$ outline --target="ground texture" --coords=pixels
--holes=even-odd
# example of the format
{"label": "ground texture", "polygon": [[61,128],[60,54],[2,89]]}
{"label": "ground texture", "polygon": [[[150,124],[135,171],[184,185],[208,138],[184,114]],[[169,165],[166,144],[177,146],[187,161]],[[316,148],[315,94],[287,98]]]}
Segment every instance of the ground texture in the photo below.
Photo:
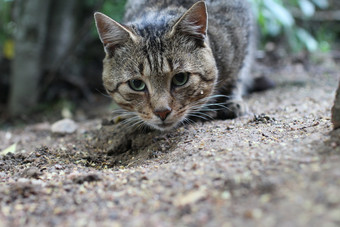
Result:
{"label": "ground texture", "polygon": [[322,67],[314,66],[306,67],[298,63],[277,70],[269,69],[262,71],[274,78],[277,84],[276,88],[262,93],[255,93],[247,98],[251,112],[248,116],[232,120],[210,122],[183,127],[169,133],[161,134],[157,132],[128,132],[119,125],[101,124],[101,119],[85,120],[76,120],[79,126],[76,133],[65,135],[56,135],[50,132],[51,121],[0,130],[0,151],[16,143],[15,152],[3,151],[0,155],[0,227],[5,226],[340,226],[340,130],[333,131],[331,120],[331,110],[339,77],[338,67],[326,62]]}

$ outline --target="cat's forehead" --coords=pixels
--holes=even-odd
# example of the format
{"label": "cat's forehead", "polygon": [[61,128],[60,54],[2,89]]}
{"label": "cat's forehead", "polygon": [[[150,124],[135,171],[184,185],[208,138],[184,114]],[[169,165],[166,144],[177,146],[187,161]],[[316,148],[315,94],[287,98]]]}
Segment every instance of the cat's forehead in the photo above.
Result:
{"label": "cat's forehead", "polygon": [[174,69],[174,65],[173,61],[165,56],[157,55],[148,55],[144,60],[139,66],[139,71],[141,75],[148,77],[161,77],[172,72]]}
{"label": "cat's forehead", "polygon": [[124,50],[125,55],[121,55],[114,59],[128,71],[134,73],[130,74],[136,76],[136,74],[148,77],[154,77],[163,76],[167,74],[177,73],[181,71],[191,71],[198,66],[200,61],[199,58],[200,54],[198,54],[199,50],[194,50],[194,44],[187,43],[181,45],[177,45],[173,42],[161,37],[153,37],[151,38],[145,39],[133,48]]}
{"label": "cat's forehead", "polygon": [[152,38],[159,37],[167,33],[171,28],[179,17],[177,13],[178,9],[176,10],[171,10],[166,12],[160,11],[155,11],[151,10],[140,18],[136,20],[129,23],[128,25],[133,28],[138,35],[142,37],[147,39]]}

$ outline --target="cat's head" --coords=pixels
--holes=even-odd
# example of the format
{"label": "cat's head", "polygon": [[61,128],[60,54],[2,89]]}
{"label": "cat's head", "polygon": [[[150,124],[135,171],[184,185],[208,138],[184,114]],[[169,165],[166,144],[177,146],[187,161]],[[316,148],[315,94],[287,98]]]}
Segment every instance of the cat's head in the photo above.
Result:
{"label": "cat's head", "polygon": [[96,25],[106,53],[103,69],[103,78],[104,86],[116,103],[129,112],[134,114],[136,123],[146,124],[156,129],[163,130],[168,130],[176,126],[181,122],[188,121],[188,117],[197,113],[207,101],[213,91],[217,77],[217,70],[215,61],[207,39],[207,14],[205,2],[198,2],[188,10],[178,15],[158,15],[159,19],[152,20],[152,16],[146,21],[133,22],[127,25],[123,25],[100,13],[95,14]]}

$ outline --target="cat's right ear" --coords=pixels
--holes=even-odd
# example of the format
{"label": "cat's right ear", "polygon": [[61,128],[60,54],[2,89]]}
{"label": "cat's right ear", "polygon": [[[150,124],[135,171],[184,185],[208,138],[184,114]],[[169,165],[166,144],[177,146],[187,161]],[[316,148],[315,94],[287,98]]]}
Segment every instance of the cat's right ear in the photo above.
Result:
{"label": "cat's right ear", "polygon": [[131,39],[135,42],[137,40],[137,36],[126,27],[117,22],[109,17],[101,13],[97,12],[94,14],[95,22],[100,39],[104,46],[105,51],[108,53],[112,53],[117,46],[124,44],[127,40]]}
{"label": "cat's right ear", "polygon": [[199,40],[204,41],[205,38],[207,34],[208,20],[208,15],[206,5],[204,1],[200,1],[196,3],[195,3],[191,8],[187,10],[181,18],[176,22],[171,31],[170,34],[176,34],[177,32],[191,36]]}

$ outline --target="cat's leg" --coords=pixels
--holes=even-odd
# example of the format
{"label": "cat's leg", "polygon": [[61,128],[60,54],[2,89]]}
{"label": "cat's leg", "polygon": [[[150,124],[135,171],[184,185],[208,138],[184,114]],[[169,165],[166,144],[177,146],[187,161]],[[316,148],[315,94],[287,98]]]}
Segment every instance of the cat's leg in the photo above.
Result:
{"label": "cat's leg", "polygon": [[199,112],[195,112],[191,116],[189,113],[189,119],[195,122],[204,121],[202,122],[213,120],[218,120],[233,119],[248,113],[248,106],[244,101],[241,94],[240,90],[235,89],[235,91],[232,96],[225,92],[219,92],[215,95],[213,95],[209,102],[204,105]]}
{"label": "cat's leg", "polygon": [[242,84],[235,88],[231,96],[227,97],[223,100],[216,100],[216,103],[214,111],[215,113],[214,119],[224,120],[227,119],[231,119],[239,117],[247,114],[249,111],[247,103],[243,100],[242,93],[243,88]]}
{"label": "cat's leg", "polygon": [[233,119],[248,113],[248,105],[244,101],[242,95],[244,91],[244,85],[240,79],[239,81],[235,82],[235,86],[231,87],[224,87],[219,90],[213,95],[211,96],[209,101],[204,105],[199,112],[195,112],[195,114],[189,115],[190,120],[197,122],[198,121],[221,120],[229,119]]}
{"label": "cat's leg", "polygon": [[226,95],[225,100],[217,100],[219,104],[223,108],[221,108],[216,111],[216,115],[215,119],[220,119],[222,120],[227,119],[231,119],[248,114],[249,111],[247,103],[244,103],[243,96],[248,93],[249,89],[253,86],[253,79],[250,74],[250,68],[252,60],[252,55],[253,54],[249,53],[244,60],[244,63],[238,74],[237,78],[234,82],[234,88],[228,88],[224,90],[220,91],[220,95]]}

